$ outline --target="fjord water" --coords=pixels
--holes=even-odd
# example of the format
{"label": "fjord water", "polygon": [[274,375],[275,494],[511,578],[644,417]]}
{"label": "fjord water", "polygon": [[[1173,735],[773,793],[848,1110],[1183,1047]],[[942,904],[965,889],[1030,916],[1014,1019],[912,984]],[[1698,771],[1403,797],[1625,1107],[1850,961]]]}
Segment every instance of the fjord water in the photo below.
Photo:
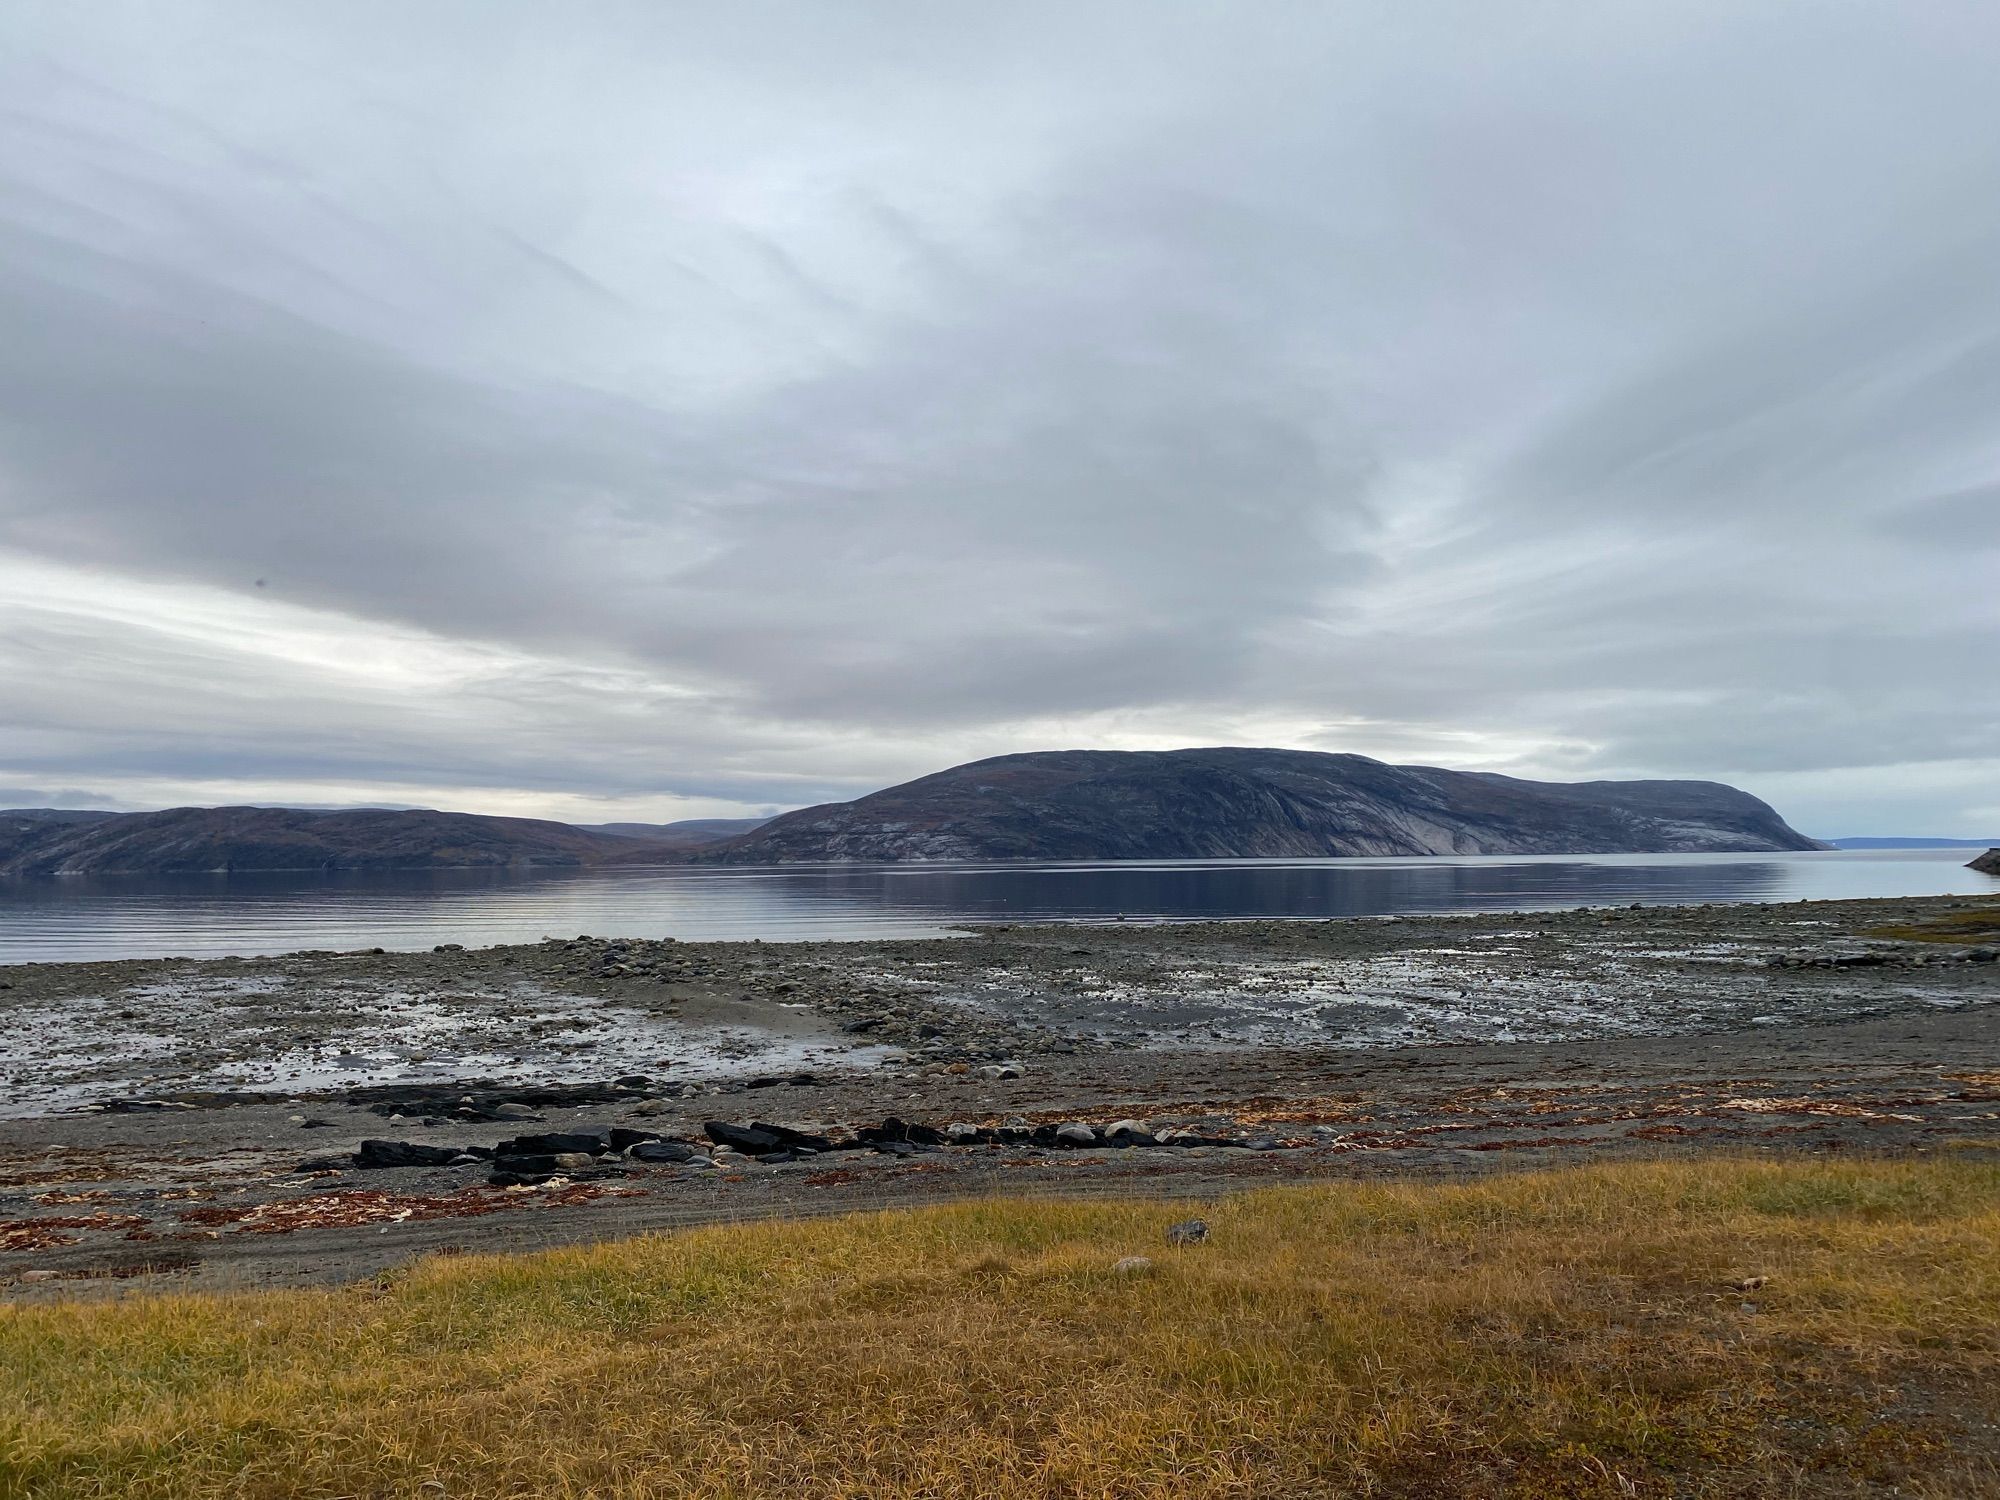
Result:
{"label": "fjord water", "polygon": [[1597,904],[1679,904],[2000,892],[2000,880],[1966,869],[1963,850],[1870,850],[1796,854],[1429,857],[1390,859],[665,868],[611,871],[452,871],[382,874],[303,874],[69,878],[0,882],[0,963],[289,952],[305,949],[424,948],[447,941],[476,946],[578,934],[781,941],[926,936],[990,922],[1311,918],[1428,912],[1530,910]]}

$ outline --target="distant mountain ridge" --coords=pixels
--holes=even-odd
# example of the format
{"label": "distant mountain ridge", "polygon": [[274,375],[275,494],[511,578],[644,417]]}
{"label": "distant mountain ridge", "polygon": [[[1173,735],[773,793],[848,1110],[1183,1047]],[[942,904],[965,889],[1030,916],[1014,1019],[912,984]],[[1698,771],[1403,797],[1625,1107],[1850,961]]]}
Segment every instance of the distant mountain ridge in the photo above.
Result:
{"label": "distant mountain ridge", "polygon": [[1792,829],[1768,804],[1731,786],[1699,781],[1540,783],[1495,774],[1387,764],[1363,756],[1286,750],[1222,747],[1159,752],[1057,751],[1010,755],[962,765],[848,802],[803,809],[692,856],[698,860],[743,863],[946,860],[1192,858],[1544,853],[1746,852],[1823,849],[1827,846]]}
{"label": "distant mountain ridge", "polygon": [[1920,849],[1985,848],[2000,844],[2000,839],[1964,839],[1918,836],[1857,836],[1827,840],[1835,849]]}
{"label": "distant mountain ridge", "polygon": [[0,813],[0,875],[338,871],[634,864],[673,859],[679,851],[674,845],[583,830],[558,822],[420,810],[371,809],[331,811],[254,807],[223,807],[120,814],[31,809]]}
{"label": "distant mountain ridge", "polygon": [[748,833],[770,821],[768,817],[737,818],[689,819],[660,824],[632,822],[620,822],[592,825],[572,825],[584,831],[687,847],[694,847],[718,842]]}
{"label": "distant mountain ridge", "polygon": [[589,826],[418,809],[183,808],[144,813],[51,809],[0,810],[0,876],[555,867],[701,862],[762,863],[953,860],[1293,857],[1297,856],[1802,850],[1828,847],[1793,831],[1765,802],[1720,783],[1679,781],[1539,783],[1492,774],[1386,764],[1363,756],[1226,747],[1162,752],[1058,751],[999,757],[953,768],[849,802],[804,809],[777,818]]}

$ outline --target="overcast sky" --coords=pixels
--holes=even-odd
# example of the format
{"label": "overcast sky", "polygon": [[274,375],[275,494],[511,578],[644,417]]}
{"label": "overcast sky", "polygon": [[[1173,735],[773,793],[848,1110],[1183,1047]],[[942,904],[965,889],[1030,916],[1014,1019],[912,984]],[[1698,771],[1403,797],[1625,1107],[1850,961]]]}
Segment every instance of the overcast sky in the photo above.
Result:
{"label": "overcast sky", "polygon": [[355,3],[6,3],[0,26],[0,806],[388,802],[595,820],[741,813],[850,795],[969,758],[1027,748],[1283,744],[1546,777],[1683,776],[1735,781],[1815,833],[2000,834],[2000,10],[1990,0],[1258,3]]}

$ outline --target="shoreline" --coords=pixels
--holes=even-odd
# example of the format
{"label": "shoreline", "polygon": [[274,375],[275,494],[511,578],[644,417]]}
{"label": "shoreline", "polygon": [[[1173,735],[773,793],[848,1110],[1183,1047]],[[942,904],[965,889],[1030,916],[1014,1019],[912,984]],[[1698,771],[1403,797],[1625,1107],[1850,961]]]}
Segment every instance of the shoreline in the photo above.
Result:
{"label": "shoreline", "polygon": [[[0,881],[0,964],[61,964],[284,956],[312,950],[422,952],[451,941],[474,947],[528,946],[580,923],[598,932],[673,932],[687,942],[853,942],[951,938],[997,924],[1096,925],[1112,923],[1310,922],[1390,917],[1536,915],[1627,906],[1778,904],[1798,900],[1981,898],[2000,889],[1947,851],[1899,849],[1748,855],[1539,855],[1179,861],[930,863],[548,870],[538,873],[484,869],[189,876],[65,876],[59,881]],[[1220,918],[1205,910],[1204,880],[1254,877],[1253,888],[1214,898],[1233,913]],[[1745,861],[1778,861],[1790,874],[1759,878],[1728,873]],[[1030,885],[994,894],[987,882],[1018,877]],[[1308,895],[1293,889],[1293,871],[1313,871]],[[1353,908],[1335,915],[1324,908],[1334,898]],[[1885,860],[1893,879],[1866,874]],[[912,879],[919,892],[917,908],[905,905]]]}
{"label": "shoreline", "polygon": [[[42,1109],[0,1121],[0,1297],[68,1296],[150,1286],[277,1285],[354,1280],[424,1252],[527,1247],[722,1219],[828,1213],[976,1194],[1156,1193],[1187,1197],[1323,1176],[1456,1175],[1608,1157],[1722,1149],[1789,1152],[2000,1150],[2000,963],[1980,956],[2000,934],[2000,901],[1950,898],[1229,923],[996,926],[962,938],[717,944],[590,940],[425,953],[0,967],[10,1089],[55,1091]],[[365,1138],[470,1152],[533,1133],[644,1132],[708,1148],[704,1123],[766,1121],[844,1141],[886,1119],[1016,1133],[958,1144],[681,1164],[573,1155],[554,1181],[495,1187],[490,1163],[369,1168],[352,1159]],[[1137,1120],[1212,1143],[1173,1148],[1035,1143],[1033,1127]],[[476,1117],[526,1092],[531,1120]],[[328,1065],[277,1078],[286,1058]]]}

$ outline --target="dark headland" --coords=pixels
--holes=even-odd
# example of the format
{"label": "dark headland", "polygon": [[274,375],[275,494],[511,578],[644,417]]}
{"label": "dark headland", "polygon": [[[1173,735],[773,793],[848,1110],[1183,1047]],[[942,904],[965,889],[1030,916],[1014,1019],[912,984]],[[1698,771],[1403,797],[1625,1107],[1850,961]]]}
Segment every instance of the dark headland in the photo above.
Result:
{"label": "dark headland", "polygon": [[1158,752],[1059,751],[1018,754],[969,763],[852,801],[799,810],[702,852],[698,858],[750,863],[856,860],[1222,858],[1815,850],[1828,847],[1795,831],[1768,804],[1731,786],[1701,781],[1536,782],[1487,773],[1392,765],[1357,755],[1250,748],[1213,748]]}

